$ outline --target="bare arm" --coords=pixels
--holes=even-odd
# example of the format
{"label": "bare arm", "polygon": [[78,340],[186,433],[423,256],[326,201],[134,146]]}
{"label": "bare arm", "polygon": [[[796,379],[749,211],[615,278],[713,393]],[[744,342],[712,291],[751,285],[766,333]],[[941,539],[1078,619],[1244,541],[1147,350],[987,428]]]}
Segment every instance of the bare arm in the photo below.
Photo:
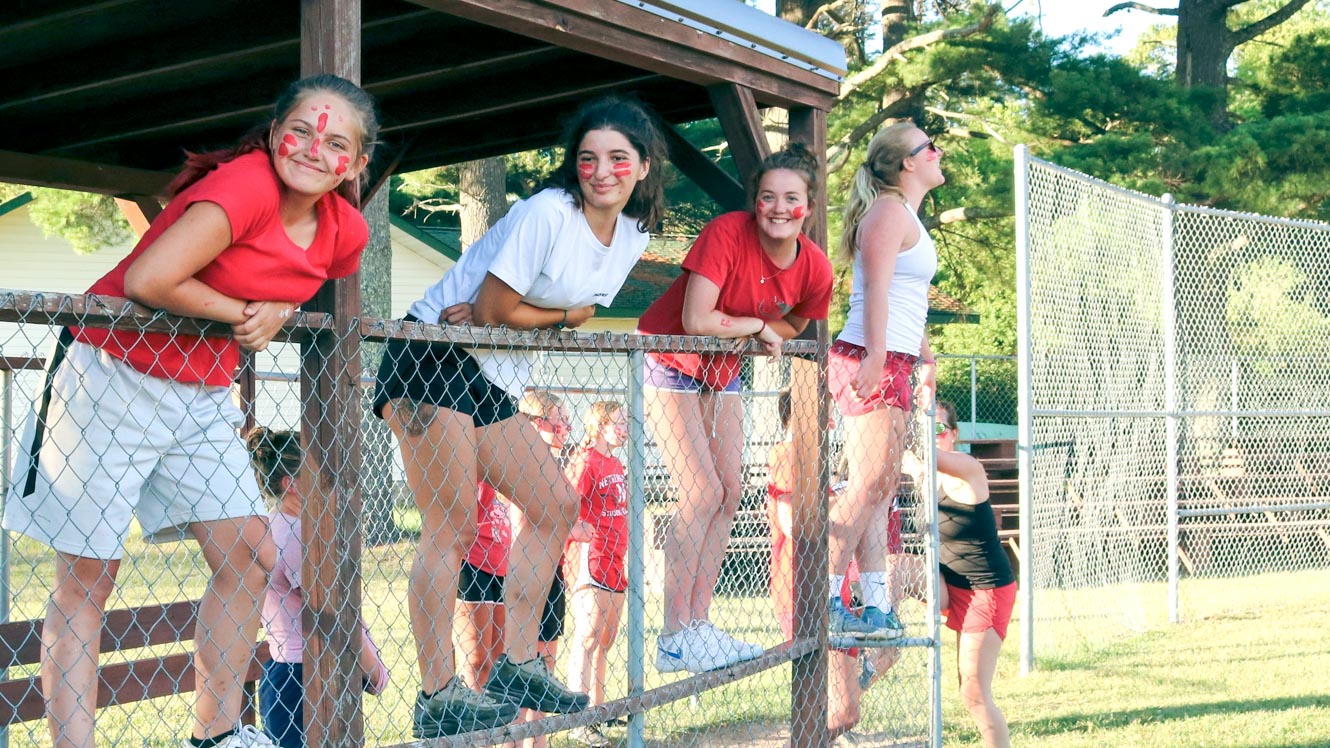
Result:
{"label": "bare arm", "polygon": [[126,295],[134,301],[178,315],[213,320],[231,324],[238,344],[252,350],[263,350],[293,311],[295,305],[278,301],[234,299],[221,293],[194,277],[232,243],[229,219],[224,210],[213,202],[200,202],[191,205],[179,219],[162,233],[127,269],[124,282]]}
{"label": "bare arm", "polygon": [[939,478],[945,484],[947,495],[953,500],[959,503],[972,505],[981,503],[989,499],[989,489],[985,469],[979,460],[965,453],[939,450],[937,454]]}
{"label": "bare arm", "polygon": [[580,326],[594,315],[594,304],[572,310],[548,309],[532,305],[524,301],[519,293],[493,274],[487,274],[482,282],[476,301],[471,309],[471,324],[482,325],[505,325],[511,328],[528,330],[550,328],[560,324],[572,328]]}

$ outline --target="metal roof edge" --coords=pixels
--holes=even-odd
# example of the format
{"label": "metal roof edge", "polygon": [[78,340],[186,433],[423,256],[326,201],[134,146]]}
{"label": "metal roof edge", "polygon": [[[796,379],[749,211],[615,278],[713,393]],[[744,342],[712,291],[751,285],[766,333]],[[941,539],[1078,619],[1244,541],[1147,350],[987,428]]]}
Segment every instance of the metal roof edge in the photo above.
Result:
{"label": "metal roof edge", "polygon": [[718,2],[714,0],[616,0],[623,4],[633,6],[703,32],[741,44],[766,55],[836,81],[842,81],[848,69],[847,57],[842,45],[818,33],[805,29],[740,2]]}

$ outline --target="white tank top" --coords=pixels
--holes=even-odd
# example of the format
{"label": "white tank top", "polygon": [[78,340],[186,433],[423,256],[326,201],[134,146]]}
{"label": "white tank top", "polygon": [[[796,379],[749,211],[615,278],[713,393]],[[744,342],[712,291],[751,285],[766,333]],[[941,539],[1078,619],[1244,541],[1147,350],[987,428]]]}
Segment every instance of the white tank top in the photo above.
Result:
{"label": "white tank top", "polygon": [[[918,356],[922,345],[928,308],[928,291],[938,263],[936,246],[916,214],[911,213],[919,229],[919,239],[913,247],[899,252],[887,296],[888,315],[885,346],[886,350]],[[855,254],[852,267],[853,277],[848,316],[838,340],[865,347],[863,319],[864,309],[864,286],[863,251],[861,247]]]}

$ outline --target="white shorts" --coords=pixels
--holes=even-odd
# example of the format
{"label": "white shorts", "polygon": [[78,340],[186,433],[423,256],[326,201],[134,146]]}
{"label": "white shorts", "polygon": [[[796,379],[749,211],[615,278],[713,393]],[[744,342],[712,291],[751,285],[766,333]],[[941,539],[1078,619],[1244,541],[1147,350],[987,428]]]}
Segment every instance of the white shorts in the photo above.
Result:
{"label": "white shorts", "polygon": [[74,341],[53,376],[45,433],[38,451],[34,491],[24,496],[29,477],[37,408],[27,422],[13,470],[3,518],[4,528],[29,536],[69,555],[110,560],[121,558],[134,515],[149,543],[187,538],[189,523],[263,515],[264,507],[247,451],[236,433],[244,418],[231,399],[228,388],[182,383],[146,375],[96,347]]}

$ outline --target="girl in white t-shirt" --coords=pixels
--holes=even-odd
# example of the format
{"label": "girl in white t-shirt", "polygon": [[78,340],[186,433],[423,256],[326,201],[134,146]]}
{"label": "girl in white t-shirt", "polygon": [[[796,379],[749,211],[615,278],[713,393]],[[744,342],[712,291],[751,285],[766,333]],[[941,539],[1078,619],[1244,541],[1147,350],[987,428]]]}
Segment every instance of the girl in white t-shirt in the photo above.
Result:
{"label": "girl in white t-shirt", "polygon": [[[579,501],[549,450],[515,407],[529,380],[529,360],[526,354],[395,340],[388,345],[378,373],[375,412],[389,423],[401,446],[408,482],[423,518],[422,536],[412,570],[410,609],[423,683],[415,708],[415,737],[428,738],[502,725],[515,719],[518,706],[545,712],[571,712],[586,708],[587,695],[570,691],[549,673],[536,648],[541,609],[560,553],[578,513]],[[546,190],[513,206],[410,311],[406,319],[443,324],[503,325],[523,330],[581,326],[593,315],[595,304],[608,307],[645,249],[649,228],[659,223],[664,211],[661,172],[666,147],[653,119],[637,103],[606,96],[581,107],[565,140],[564,158]],[[514,530],[505,587],[506,651],[495,663],[482,695],[469,690],[454,672],[450,614],[454,606],[460,560],[475,534],[475,481],[487,481],[524,511]]]}

